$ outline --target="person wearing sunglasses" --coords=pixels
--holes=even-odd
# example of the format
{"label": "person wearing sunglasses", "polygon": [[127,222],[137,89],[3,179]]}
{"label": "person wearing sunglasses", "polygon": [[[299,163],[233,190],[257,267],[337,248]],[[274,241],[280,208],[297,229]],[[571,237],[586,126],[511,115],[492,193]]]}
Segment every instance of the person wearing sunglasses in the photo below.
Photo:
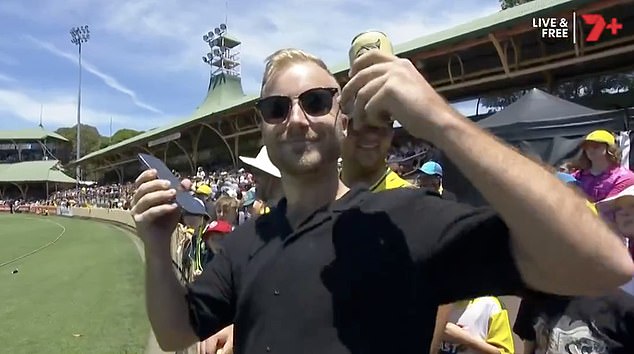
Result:
{"label": "person wearing sunglasses", "polygon": [[[371,50],[357,58],[350,69],[350,80],[342,91],[322,60],[300,50],[286,49],[275,52],[267,61],[257,111],[261,118],[262,139],[272,162],[279,168],[285,197],[267,214],[241,225],[223,243],[223,252],[215,256],[195,282],[183,288],[172,271],[169,250],[171,234],[178,220],[179,208],[173,204],[174,191],[150,169],[138,176],[132,212],[138,234],[145,244],[147,312],[159,345],[165,350],[178,350],[204,339],[233,322],[235,331],[234,344],[235,353],[417,353],[430,347],[437,305],[485,295],[523,294],[533,291],[573,295],[597,293],[627,282],[634,272],[632,259],[612,231],[586,208],[582,199],[541,167],[509,148],[450,107],[407,60]],[[415,137],[428,141],[445,153],[495,209],[473,207],[442,199],[438,195],[404,187],[376,193],[362,187],[349,188],[338,179],[337,161],[343,136],[342,116],[351,114],[353,125],[382,126],[394,116]],[[525,176],[532,176],[528,185]]]}

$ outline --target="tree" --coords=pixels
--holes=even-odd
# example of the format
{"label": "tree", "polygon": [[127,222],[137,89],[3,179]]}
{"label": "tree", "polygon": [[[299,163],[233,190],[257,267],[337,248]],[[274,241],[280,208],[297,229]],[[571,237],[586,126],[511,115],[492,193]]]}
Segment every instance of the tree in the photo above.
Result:
{"label": "tree", "polygon": [[125,140],[129,139],[142,133],[144,133],[142,131],[138,131],[130,129],[121,129],[114,133],[110,139],[111,140],[111,144],[115,144]]}
{"label": "tree", "polygon": [[502,10],[509,8],[525,3],[532,1],[534,0],[499,0]]}
{"label": "tree", "polygon": [[[81,124],[80,129],[81,136],[80,151],[82,157],[100,148],[101,136],[98,131],[96,127],[88,125]],[[73,156],[75,156],[77,143],[76,134],[76,125],[68,128],[58,128],[55,132],[61,135],[70,141],[72,145],[72,149]]]}
{"label": "tree", "polygon": [[107,137],[103,136],[101,138],[100,149],[102,149],[109,146],[131,138],[140,134],[144,131],[138,131],[130,129],[124,129],[117,130],[111,137]]}

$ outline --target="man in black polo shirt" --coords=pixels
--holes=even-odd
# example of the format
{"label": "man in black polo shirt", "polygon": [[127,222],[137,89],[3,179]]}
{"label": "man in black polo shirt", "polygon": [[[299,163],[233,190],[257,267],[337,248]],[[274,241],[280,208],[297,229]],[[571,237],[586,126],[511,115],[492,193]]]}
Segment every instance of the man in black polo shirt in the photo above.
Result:
{"label": "man in black polo shirt", "polygon": [[[139,175],[132,214],[146,250],[146,295],[148,315],[157,339],[163,350],[176,350],[205,339],[231,322],[235,323],[235,352],[240,353],[418,353],[429,348],[437,305],[482,295],[517,294],[531,288],[542,292],[564,294],[591,294],[626,283],[634,272],[634,263],[616,236],[584,206],[584,201],[538,165],[511,150],[452,109],[427,83],[410,61],[372,51],[360,56],[351,68],[351,81],[341,90],[321,59],[293,49],[275,52],[267,63],[258,111],[262,119],[262,136],[272,162],[279,168],[285,197],[271,212],[241,226],[224,243],[224,247],[195,282],[184,289],[172,271],[169,247],[171,234],[180,211],[172,201],[175,194],[166,181],[156,180],[156,171],[147,171]],[[395,116],[413,136],[431,142],[447,155],[499,213],[486,209],[476,209],[412,189],[396,189],[373,194],[366,189],[349,189],[338,180],[337,162],[342,132],[340,117],[354,106],[353,124],[385,125],[385,117]],[[526,183],[525,176],[531,176],[531,184]]]}

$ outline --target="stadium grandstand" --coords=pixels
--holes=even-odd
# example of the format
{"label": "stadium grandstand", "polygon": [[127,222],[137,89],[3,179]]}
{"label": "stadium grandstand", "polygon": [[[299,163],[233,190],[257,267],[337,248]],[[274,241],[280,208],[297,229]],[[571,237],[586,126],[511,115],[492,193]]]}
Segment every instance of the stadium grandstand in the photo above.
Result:
{"label": "stadium grandstand", "polygon": [[[556,85],[606,73],[624,72],[632,68],[628,54],[634,50],[634,19],[631,6],[620,0],[593,1],[583,0],[537,0],[484,17],[447,30],[428,35],[396,46],[396,54],[413,61],[434,87],[452,102],[477,99],[489,94],[498,94],[536,87],[549,91]],[[239,41],[223,34],[214,36],[212,32],[208,37],[211,51],[203,60],[213,68],[207,95],[190,116],[171,124],[147,132],[87,155],[70,163],[83,165],[96,178],[104,178],[122,183],[138,173],[135,155],[140,152],[153,154],[169,162],[170,166],[186,174],[193,174],[200,165],[208,169],[221,165],[237,167],[239,155],[255,155],[260,141],[259,122],[254,107],[256,96],[244,94],[240,80]],[[531,27],[533,17],[571,17],[573,13],[600,13],[608,17],[618,14],[628,32],[615,37],[605,37],[601,42],[591,43],[541,39],[539,29]],[[404,170],[411,170],[427,158],[428,148],[419,142],[410,141],[406,134],[399,131],[396,136],[393,157],[401,158],[408,167]],[[583,104],[598,109],[626,109],[633,101],[634,92],[630,90],[619,94],[601,96]],[[342,85],[346,83],[348,64],[334,65],[332,70]],[[476,112],[475,121],[485,117],[492,112]],[[583,26],[576,26],[579,38],[584,36]]]}
{"label": "stadium grandstand", "polygon": [[71,144],[67,139],[56,133],[47,131],[40,126],[32,129],[9,131],[0,131],[0,200],[9,199],[20,199],[24,200],[39,199],[46,199],[51,191],[68,187],[76,184],[76,180],[65,173],[61,165],[71,159]]}

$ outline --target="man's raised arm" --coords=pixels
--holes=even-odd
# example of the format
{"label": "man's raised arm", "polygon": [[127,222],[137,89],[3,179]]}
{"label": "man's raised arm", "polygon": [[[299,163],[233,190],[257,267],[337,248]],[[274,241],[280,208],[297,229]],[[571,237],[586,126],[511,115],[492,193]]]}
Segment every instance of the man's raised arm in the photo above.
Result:
{"label": "man's raised arm", "polygon": [[198,339],[190,323],[188,305],[186,299],[186,290],[178,281],[171,262],[170,245],[171,236],[176,227],[180,213],[179,207],[173,203],[175,192],[170,186],[169,181],[157,180],[156,170],[146,170],[135,181],[136,189],[133,200],[131,213],[136,225],[137,234],[143,241],[145,246],[146,270],[146,305],[149,319],[158,343],[163,350],[168,351],[181,350],[195,343]]}
{"label": "man's raised arm", "polygon": [[510,230],[513,256],[525,283],[536,290],[566,295],[592,294],[616,287],[630,280],[634,273],[634,263],[618,237],[586,207],[584,200],[545,169],[517,152],[454,110],[429,84],[410,61],[376,51],[368,51],[354,62],[350,71],[351,79],[344,88],[341,96],[342,106],[347,108],[353,100],[355,119],[360,118],[367,124],[384,124],[385,117],[399,117],[399,121],[412,135],[430,142],[443,151],[479,191],[499,214]]}

